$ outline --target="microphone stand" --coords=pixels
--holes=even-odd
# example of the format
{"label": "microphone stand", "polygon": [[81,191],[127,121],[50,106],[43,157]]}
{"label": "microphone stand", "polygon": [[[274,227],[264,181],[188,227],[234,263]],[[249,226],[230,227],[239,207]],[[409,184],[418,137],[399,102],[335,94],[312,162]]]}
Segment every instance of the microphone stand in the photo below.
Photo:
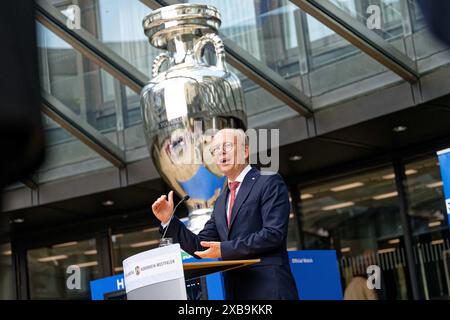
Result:
{"label": "microphone stand", "polygon": [[163,235],[160,240],[160,245],[159,245],[161,248],[161,243],[165,237],[167,231],[169,227],[172,220],[174,214],[176,210],[180,204],[186,201],[190,198],[189,195],[185,195],[176,205],[173,210],[170,216],[169,222],[164,231]]}

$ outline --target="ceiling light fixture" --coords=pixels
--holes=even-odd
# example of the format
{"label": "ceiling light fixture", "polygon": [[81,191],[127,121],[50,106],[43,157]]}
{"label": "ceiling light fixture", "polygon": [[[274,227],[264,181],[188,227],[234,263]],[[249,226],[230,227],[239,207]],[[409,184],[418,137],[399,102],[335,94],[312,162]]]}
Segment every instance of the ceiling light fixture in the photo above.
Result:
{"label": "ceiling light fixture", "polygon": [[88,262],[76,264],[79,268],[83,268],[88,267],[97,266],[98,264],[98,262],[96,261],[90,261],[92,262]]}
{"label": "ceiling light fixture", "polygon": [[159,230],[159,226],[157,227],[148,228],[143,230],[141,231],[145,233],[151,232],[154,232]]}
{"label": "ceiling light fixture", "polygon": [[26,221],[22,218],[16,218],[11,220],[10,219],[10,224],[14,223],[17,224],[21,224],[25,222]]}
{"label": "ceiling light fixture", "polygon": [[300,200],[305,200],[313,198],[313,194],[307,193],[303,193],[305,194],[301,194],[300,198],[302,199]]}
{"label": "ceiling light fixture", "polygon": [[444,240],[442,239],[437,239],[439,240],[434,240],[430,243],[433,245],[437,245],[445,243],[444,242]]}
{"label": "ceiling light fixture", "polygon": [[343,208],[349,207],[354,205],[355,203],[350,201],[350,202],[339,203],[337,204],[326,206],[321,209],[324,211],[330,211]]}
{"label": "ceiling light fixture", "polygon": [[158,240],[150,240],[152,241],[147,241],[143,242],[135,243],[128,245],[132,248],[136,248],[148,246],[159,244],[161,242]]}
{"label": "ceiling light fixture", "polygon": [[387,249],[382,249],[377,251],[378,254],[381,254],[388,253],[396,251],[396,248],[385,248]]}
{"label": "ceiling light fixture", "polygon": [[399,125],[394,127],[393,126],[392,131],[396,133],[404,132],[409,129],[408,128],[408,127],[401,125]]}
{"label": "ceiling light fixture", "polygon": [[[418,171],[414,169],[409,169],[405,171],[405,175],[407,176],[412,175],[417,173]],[[390,174],[382,176],[383,179],[388,180],[393,179],[395,178],[395,174],[393,173]]]}
{"label": "ceiling light fixture", "polygon": [[55,255],[57,256],[53,256],[45,257],[37,259],[40,262],[47,262],[61,260],[67,259],[69,257],[66,255]]}
{"label": "ceiling light fixture", "polygon": [[52,248],[61,248],[71,246],[77,245],[79,243],[75,241],[72,242],[70,242],[58,244],[52,246]]}
{"label": "ceiling light fixture", "polygon": [[303,157],[299,155],[292,155],[294,156],[290,156],[289,159],[291,161],[297,161],[302,160]]}
{"label": "ceiling light fixture", "polygon": [[438,181],[438,182],[431,183],[426,185],[427,188],[432,188],[430,189],[435,188],[441,187],[443,186],[443,182],[442,181]]}
{"label": "ceiling light fixture", "polygon": [[108,206],[112,206],[114,205],[114,201],[110,200],[105,200],[107,201],[102,202],[102,205],[108,207]]}
{"label": "ceiling light fixture", "polygon": [[441,225],[443,223],[440,221],[432,221],[434,222],[430,222],[428,225],[429,229],[430,228],[436,227]]}
{"label": "ceiling light fixture", "polygon": [[336,192],[347,190],[364,186],[364,183],[360,182],[355,182],[347,184],[337,186],[330,189],[331,191]]}
{"label": "ceiling light fixture", "polygon": [[378,195],[372,197],[374,201],[375,200],[381,200],[393,197],[396,197],[398,194],[398,192],[396,191],[392,192]]}

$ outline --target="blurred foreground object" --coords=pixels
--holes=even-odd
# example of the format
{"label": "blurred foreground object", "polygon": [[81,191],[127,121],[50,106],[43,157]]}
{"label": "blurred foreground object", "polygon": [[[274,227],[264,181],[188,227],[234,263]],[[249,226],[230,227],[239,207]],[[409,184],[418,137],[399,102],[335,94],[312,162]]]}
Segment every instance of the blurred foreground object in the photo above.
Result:
{"label": "blurred foreground object", "polygon": [[443,1],[417,0],[418,3],[429,27],[430,27],[431,31],[439,40],[443,41],[446,45],[450,45],[450,1]]}
{"label": "blurred foreground object", "polygon": [[2,42],[2,49],[0,53],[0,167],[0,191],[4,186],[27,176],[34,171],[43,159],[44,151],[44,142],[40,109],[40,89],[38,71],[34,1],[21,0],[19,1],[8,1],[2,2],[2,10],[0,10],[0,38]]}

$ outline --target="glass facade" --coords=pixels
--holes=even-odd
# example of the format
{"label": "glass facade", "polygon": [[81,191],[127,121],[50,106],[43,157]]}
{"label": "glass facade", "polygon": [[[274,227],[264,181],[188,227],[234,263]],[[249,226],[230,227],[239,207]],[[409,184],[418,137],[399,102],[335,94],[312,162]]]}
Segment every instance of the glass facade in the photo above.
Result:
{"label": "glass facade", "polygon": [[[287,247],[288,251],[297,250],[299,249],[299,242],[300,242],[296,219],[294,211],[291,204],[291,209],[291,210],[289,218],[288,228],[287,243]],[[292,197],[291,199],[291,203],[292,203]]]}
{"label": "glass facade", "polygon": [[15,294],[14,275],[12,263],[12,253],[10,244],[0,244],[0,300],[10,300],[15,299]]}
{"label": "glass facade", "polygon": [[[30,298],[35,299],[90,299],[90,281],[100,277],[99,270],[99,262],[97,255],[96,241],[91,238],[90,240],[74,241],[56,244],[51,246],[28,250],[27,254]],[[79,279],[69,277],[78,275],[78,273],[69,267],[79,268]]]}
{"label": "glass facade", "polygon": [[46,140],[46,157],[43,163],[34,174],[38,182],[43,183],[57,179],[61,179],[80,174],[112,167],[112,164],[103,158],[85,144],[78,139],[47,116],[43,116],[43,121]]}
{"label": "glass facade", "polygon": [[[447,215],[445,211],[439,165],[435,153],[419,158],[402,157],[406,179],[401,186],[396,183],[393,166],[389,161],[354,172],[341,172],[315,180],[297,181],[290,185],[292,207],[289,220],[288,249],[331,249],[337,252],[343,294],[347,294],[352,280],[363,275],[368,265],[375,264],[382,269],[382,289],[376,292],[375,299],[413,299],[413,283],[417,283],[423,299],[450,299],[450,246]],[[244,56],[280,79],[278,85],[288,85],[311,99],[311,108],[315,111],[404,81],[401,77],[288,0],[261,1],[257,0],[166,0],[167,3],[206,3],[216,6],[222,14],[221,36],[242,51]],[[55,33],[41,21],[37,23],[41,90],[76,116],[75,120],[93,129],[123,152],[127,164],[148,158],[140,110],[139,93],[132,90],[99,65],[95,58],[86,56],[66,38]],[[448,66],[450,59],[449,49],[431,36],[417,4],[412,0],[329,0],[331,4],[361,30],[371,32],[414,63],[420,75]],[[48,0],[60,13],[73,3],[81,8],[81,30],[88,33],[106,51],[116,54],[143,75],[150,77],[153,59],[161,52],[149,44],[142,27],[142,18],[152,11],[142,0]],[[31,249],[25,252],[27,263],[30,299],[89,299],[89,281],[100,277],[100,259],[109,253],[97,253],[96,240],[90,239]],[[66,127],[43,114],[48,157],[33,177],[38,185],[115,167],[111,163],[74,135]],[[240,77],[244,90],[250,127],[260,127],[298,116],[298,112],[285,104],[275,92],[280,88],[266,88],[240,66],[227,64],[228,68]],[[112,273],[122,273],[122,261],[133,254],[157,247],[159,238],[158,227],[145,224],[126,232],[116,233],[109,239],[112,249],[110,259]],[[13,299],[22,288],[14,288],[13,253],[8,243],[0,246],[0,299]],[[76,264],[81,270],[81,290],[68,290],[66,268]],[[381,28],[370,28],[372,14],[378,9],[367,10],[373,5],[380,9]],[[28,196],[36,201],[40,193],[34,189]],[[126,169],[121,172],[121,188],[127,179]],[[11,190],[26,188],[22,183],[10,186]],[[414,263],[417,274],[410,274],[409,263]],[[406,248],[405,241],[411,237],[413,248]],[[402,200],[407,204],[406,213],[401,210]],[[410,224],[411,232],[405,229],[405,220]],[[405,200],[399,191],[405,191]],[[292,194],[300,194],[295,200]]]}
{"label": "glass facade", "polygon": [[[158,247],[160,242],[161,236],[159,232],[159,226],[155,226],[153,227],[147,227],[137,231],[118,233],[112,235],[111,239],[113,247],[113,264],[114,272],[119,273],[123,272],[122,261],[131,256],[140,252]],[[297,250],[298,246],[298,231],[294,217],[294,213],[291,212],[289,221],[287,246],[289,250]]]}
{"label": "glass facade", "polygon": [[[187,2],[193,3],[200,2],[216,6],[222,14],[221,36],[240,49],[246,55],[285,79],[288,84],[311,99],[312,109],[319,109],[356,96],[402,81],[400,77],[288,0],[264,1],[230,1],[210,0],[206,1],[170,0],[168,4]],[[38,22],[38,42],[42,89],[76,114],[83,121],[92,127],[125,152],[125,159],[128,163],[144,159],[148,157],[142,125],[138,94],[120,82],[98,65],[98,61],[84,55],[66,41]],[[420,73],[448,64],[448,48],[432,40],[415,1],[399,0],[379,0],[374,2],[351,0],[334,0],[328,2],[360,27],[374,33],[384,41],[392,45],[407,58],[416,61]],[[145,77],[150,78],[153,59],[162,51],[150,46],[142,28],[142,19],[153,10],[139,0],[92,0],[79,2],[75,0],[50,0],[50,4],[58,11],[66,13],[68,6],[74,4],[80,7],[81,29],[93,37],[99,44],[122,58]],[[85,156],[69,158],[66,153],[80,155],[80,151],[70,143],[64,130],[50,125],[48,129],[50,155],[43,172],[37,175],[36,182],[46,182],[63,177],[106,168],[109,164],[98,159],[84,159]],[[230,69],[240,77],[245,94],[249,127],[261,127],[277,121],[297,116],[297,112],[288,106],[275,95],[246,76],[239,70],[228,65]],[[380,7],[381,29],[369,28],[371,14],[367,11],[370,4]],[[86,155],[93,154],[86,150]]]}
{"label": "glass facade", "polygon": [[436,155],[431,155],[426,157],[409,162],[406,166],[406,170],[415,174],[407,176],[406,185],[408,199],[410,204],[410,208],[409,212],[411,220],[414,243],[414,257],[425,299],[449,299],[449,278],[450,280],[449,257],[450,248],[449,241],[448,217],[446,212],[439,163]]}
{"label": "glass facade", "polygon": [[[381,268],[381,289],[375,291],[372,298],[383,300],[399,300],[412,299],[411,281],[417,281],[424,299],[448,299],[449,281],[448,265],[449,259],[448,219],[445,211],[438,159],[434,153],[424,157],[405,161],[404,173],[406,178],[403,185],[406,196],[408,217],[413,242],[412,255],[418,273],[411,276],[408,263],[404,226],[401,216],[400,197],[393,166],[388,164],[356,171],[343,172],[312,183],[303,182],[296,187],[299,194],[297,200],[290,195],[292,206],[288,230],[288,250],[306,249],[311,250],[336,250],[344,297],[351,297],[355,279],[366,277],[367,267],[375,264]],[[88,240],[58,244],[27,251],[30,292],[30,299],[87,299],[89,295],[88,283],[99,276],[98,257],[95,240]],[[140,228],[113,233],[110,239],[112,250],[112,269],[114,274],[123,273],[122,261],[135,254],[158,246],[160,237],[158,226],[144,225]],[[69,265],[78,265],[82,271],[82,286],[85,290],[78,291],[68,290],[66,286],[67,275],[65,271]],[[11,252],[8,246],[3,246],[3,260],[12,282]],[[3,286],[7,296],[12,294],[9,287]]]}
{"label": "glass facade", "polygon": [[392,168],[387,167],[302,188],[300,203],[306,249],[333,249],[337,251],[344,291],[353,278],[366,273],[367,267],[371,264],[376,264],[381,267],[383,280],[382,291],[378,292],[378,299],[408,299],[408,289],[402,227],[400,219],[398,196]]}
{"label": "glass facade", "polygon": [[112,235],[111,239],[113,246],[113,264],[114,272],[119,273],[123,273],[122,261],[131,256],[138,253],[158,247],[161,236],[158,231],[158,227],[154,227],[152,228],[145,228],[137,231],[124,233],[119,233]]}
{"label": "glass facade", "polygon": [[[42,89],[67,107],[84,121],[104,135],[110,140],[123,149],[125,145],[119,141],[117,132],[141,123],[139,100],[139,94],[134,92],[114,78],[106,71],[82,55],[70,45],[44,26],[38,22],[38,42]],[[133,148],[132,144],[129,148]]]}
{"label": "glass facade", "polygon": [[[266,1],[230,1],[210,0],[206,1],[170,0],[167,4],[186,3],[204,3],[216,6],[220,11],[222,16],[221,35],[230,43],[242,49],[244,53],[283,77],[291,85],[313,99],[313,108],[318,109],[402,80],[396,75],[320,22],[300,9],[288,0]],[[51,0],[52,4],[61,11],[65,10],[69,4],[78,4],[81,10],[81,27],[101,43],[124,59],[144,75],[150,78],[152,61],[161,51],[152,47],[142,31],[142,18],[153,11],[139,0],[118,1],[114,0],[67,1]],[[367,28],[369,16],[366,9],[371,5],[377,5],[380,9],[382,29],[369,29],[391,45],[411,60],[418,60],[419,70],[427,71],[449,62],[443,58],[448,52],[447,48],[432,41],[414,2],[403,0],[386,0],[373,2],[354,0],[338,0],[329,2],[344,12],[363,28]],[[268,110],[275,114],[284,118],[294,115],[287,106],[241,73],[238,73],[244,88],[248,109],[249,121],[251,125],[260,125]],[[123,122],[125,127],[141,122],[137,96],[127,88],[118,89],[106,75],[102,75],[101,87],[104,98],[108,97],[112,100],[117,100],[117,95],[123,90],[126,102]],[[114,122],[114,111],[103,112],[105,118],[96,120],[104,124]],[[138,133],[136,129],[131,131],[124,136],[132,138]],[[433,56],[442,52],[442,56],[437,61]],[[262,96],[267,99],[257,99]],[[92,70],[88,66],[86,71]]]}

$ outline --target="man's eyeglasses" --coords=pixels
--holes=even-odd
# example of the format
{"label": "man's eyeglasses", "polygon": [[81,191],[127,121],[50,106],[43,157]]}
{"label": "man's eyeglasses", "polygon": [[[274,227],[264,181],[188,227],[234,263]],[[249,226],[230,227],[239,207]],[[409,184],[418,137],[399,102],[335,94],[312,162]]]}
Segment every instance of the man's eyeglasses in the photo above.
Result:
{"label": "man's eyeglasses", "polygon": [[215,156],[219,154],[221,151],[222,150],[226,152],[227,152],[231,151],[234,145],[234,143],[230,142],[226,142],[222,144],[217,144],[213,146],[210,147],[210,151],[211,155]]}

